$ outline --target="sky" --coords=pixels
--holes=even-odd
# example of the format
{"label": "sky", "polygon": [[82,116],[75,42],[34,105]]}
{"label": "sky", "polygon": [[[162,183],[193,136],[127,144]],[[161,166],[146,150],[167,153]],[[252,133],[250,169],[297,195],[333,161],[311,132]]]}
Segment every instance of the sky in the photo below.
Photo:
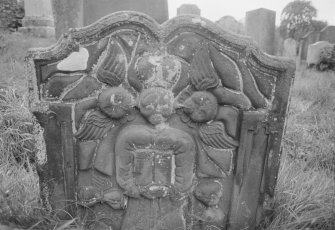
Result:
{"label": "sky", "polygon": [[[244,18],[246,12],[252,10],[260,8],[266,8],[271,10],[276,11],[276,25],[280,25],[280,15],[283,9],[288,3],[294,0],[168,0],[169,8],[169,14],[170,18],[175,17],[178,7],[183,4],[196,4],[201,10],[201,16],[216,22],[218,20],[223,16],[230,15],[239,20]],[[318,11],[317,20],[327,21],[329,25],[335,25],[335,0],[310,0],[312,4]]]}

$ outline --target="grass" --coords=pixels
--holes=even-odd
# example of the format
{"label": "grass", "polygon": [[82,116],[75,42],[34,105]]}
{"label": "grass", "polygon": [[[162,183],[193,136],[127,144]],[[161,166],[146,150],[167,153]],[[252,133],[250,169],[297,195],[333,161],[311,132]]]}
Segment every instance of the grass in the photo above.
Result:
{"label": "grass", "polygon": [[277,183],[275,196],[272,205],[274,212],[271,223],[268,223],[264,229],[272,230],[297,229],[315,229],[326,230],[334,229],[335,223],[335,146],[335,74],[330,72],[320,73],[306,70],[301,72],[297,72],[296,79],[293,88],[289,115],[288,117],[286,134],[284,138],[283,149],[283,154]]}
{"label": "grass", "polygon": [[[274,210],[273,215],[268,221],[264,223],[263,230],[310,229],[330,230],[335,228],[335,187],[334,183],[335,161],[335,74],[329,72],[321,73],[305,70],[300,70],[297,75],[293,89],[286,134],[283,141],[283,153],[275,196],[271,204]],[[67,222],[63,222],[45,212],[40,205],[38,179],[34,166],[31,162],[44,159],[36,159],[35,155],[39,153],[42,145],[41,130],[27,109],[25,92],[23,61],[24,54],[29,47],[40,46],[46,46],[55,42],[45,39],[38,39],[17,34],[5,34],[0,32],[0,84],[4,84],[10,88],[0,98],[0,223],[20,226],[32,229],[69,229],[74,220]]]}

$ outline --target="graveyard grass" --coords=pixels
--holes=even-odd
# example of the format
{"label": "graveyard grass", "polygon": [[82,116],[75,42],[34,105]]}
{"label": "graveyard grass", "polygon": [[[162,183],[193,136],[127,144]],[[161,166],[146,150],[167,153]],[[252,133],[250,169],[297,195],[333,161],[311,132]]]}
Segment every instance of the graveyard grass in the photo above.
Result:
{"label": "graveyard grass", "polygon": [[[262,230],[307,229],[319,229],[326,230],[334,229],[335,223],[335,188],[334,184],[335,158],[335,73],[322,73],[306,70],[298,70],[293,88],[290,110],[288,118],[286,134],[283,140],[283,153],[274,200],[267,205],[273,209],[272,213],[263,223]],[[0,83],[8,86],[9,91],[0,98],[0,224],[16,226],[33,229],[68,229],[72,226],[79,226],[75,219],[63,222],[46,212],[39,203],[39,193],[38,178],[33,161],[38,161],[33,156],[43,153],[42,132],[27,107],[27,95],[23,59],[28,47],[48,46],[56,41],[33,38],[15,33],[9,34],[0,31]]]}

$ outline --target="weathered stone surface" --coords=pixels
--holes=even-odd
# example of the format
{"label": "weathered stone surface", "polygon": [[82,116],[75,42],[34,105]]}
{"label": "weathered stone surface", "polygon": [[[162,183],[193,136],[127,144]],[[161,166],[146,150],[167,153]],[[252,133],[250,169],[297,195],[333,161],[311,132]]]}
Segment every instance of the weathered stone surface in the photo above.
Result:
{"label": "weathered stone surface", "polygon": [[75,86],[64,93],[64,95],[61,99],[65,101],[70,100],[76,100],[84,98],[90,95],[101,87],[101,86],[98,81],[94,78],[89,76],[86,76]]}
{"label": "weathered stone surface", "polygon": [[181,15],[189,14],[196,15],[200,16],[201,15],[201,11],[198,7],[197,5],[193,4],[184,4],[180,6],[177,10],[177,14],[178,16]]}
{"label": "weathered stone surface", "polygon": [[43,93],[44,97],[52,99],[56,99],[60,97],[66,87],[80,79],[82,76],[81,74],[71,75],[71,76],[64,74],[56,74],[44,85],[43,89]]}
{"label": "weathered stone surface", "polygon": [[[222,31],[216,24],[192,15],[179,16],[160,25],[144,14],[132,12],[119,12],[104,18],[89,27],[73,30],[53,47],[29,51],[27,67],[30,86],[30,106],[44,128],[48,159],[41,167],[41,186],[45,204],[50,204],[52,209],[64,209],[84,221],[86,229],[114,229],[131,230],[164,229],[169,230],[182,229],[254,229],[260,224],[265,196],[273,196],[279,164],[281,139],[283,135],[290,88],[293,79],[294,63],[263,54],[250,40]],[[89,55],[86,68],[57,68],[58,64],[71,59],[71,54],[87,48]],[[53,89],[52,95],[59,95],[51,100],[48,96]],[[43,95],[38,91],[49,87]],[[84,76],[77,80],[76,75]]]}
{"label": "weathered stone surface", "polygon": [[23,28],[19,28],[19,32],[28,33],[35,36],[42,37],[55,37],[55,32],[54,23],[52,11],[51,0],[25,0],[24,3],[25,12],[25,16],[22,21]]}
{"label": "weathered stone surface", "polygon": [[246,35],[251,36],[261,49],[263,51],[269,54],[274,54],[275,24],[276,12],[268,9],[262,8],[246,12],[245,27]]}

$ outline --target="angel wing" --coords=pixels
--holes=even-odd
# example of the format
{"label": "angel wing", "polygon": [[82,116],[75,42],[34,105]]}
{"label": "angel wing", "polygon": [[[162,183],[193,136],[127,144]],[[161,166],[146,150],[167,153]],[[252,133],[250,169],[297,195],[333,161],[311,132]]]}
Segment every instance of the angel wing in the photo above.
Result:
{"label": "angel wing", "polygon": [[199,128],[199,134],[201,139],[203,143],[211,147],[219,149],[231,149],[236,147],[240,144],[226,133],[225,128],[222,122],[214,121],[213,123],[207,124],[204,125]]}
{"label": "angel wing", "polygon": [[75,135],[75,137],[82,141],[92,140],[96,140],[102,138],[114,124],[111,118],[108,117],[101,112],[99,111],[92,111],[88,113],[83,125],[79,128],[78,132]]}

